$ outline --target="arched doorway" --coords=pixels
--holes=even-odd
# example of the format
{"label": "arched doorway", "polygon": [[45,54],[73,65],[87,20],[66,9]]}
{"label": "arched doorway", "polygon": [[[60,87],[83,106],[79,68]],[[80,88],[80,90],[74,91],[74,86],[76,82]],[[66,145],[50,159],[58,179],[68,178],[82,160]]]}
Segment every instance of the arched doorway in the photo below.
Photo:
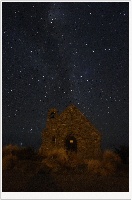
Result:
{"label": "arched doorway", "polygon": [[65,146],[67,151],[77,152],[77,142],[76,138],[72,135],[68,135],[66,138],[65,142]]}

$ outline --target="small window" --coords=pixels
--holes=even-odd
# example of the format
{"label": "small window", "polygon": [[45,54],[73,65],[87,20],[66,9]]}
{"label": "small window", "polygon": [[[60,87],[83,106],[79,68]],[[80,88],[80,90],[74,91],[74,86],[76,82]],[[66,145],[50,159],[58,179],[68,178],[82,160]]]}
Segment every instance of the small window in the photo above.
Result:
{"label": "small window", "polygon": [[56,143],[56,137],[54,136],[52,136],[52,142],[55,143]]}
{"label": "small window", "polygon": [[53,111],[50,115],[50,118],[55,118],[55,113]]}

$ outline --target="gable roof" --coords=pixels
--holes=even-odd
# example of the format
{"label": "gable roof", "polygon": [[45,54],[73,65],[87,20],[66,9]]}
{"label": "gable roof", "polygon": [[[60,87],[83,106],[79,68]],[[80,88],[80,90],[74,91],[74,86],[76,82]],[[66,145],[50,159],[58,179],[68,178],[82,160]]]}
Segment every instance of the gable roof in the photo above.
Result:
{"label": "gable roof", "polygon": [[74,104],[72,104],[67,107],[66,108],[58,117],[58,120],[61,121],[68,121],[66,120],[70,118],[71,122],[73,122],[73,123],[77,120],[79,120],[84,123],[86,124],[94,130],[100,134],[99,132],[95,127],[85,116]]}
{"label": "gable roof", "polygon": [[73,104],[72,104],[67,107],[66,108],[62,113],[60,113],[59,117],[62,118],[63,118],[63,117],[67,112],[67,116],[68,114],[70,118],[71,115],[71,117],[76,114],[79,118],[79,116],[83,117],[83,120],[87,121],[87,118],[83,115],[85,114],[81,114],[83,113]]}

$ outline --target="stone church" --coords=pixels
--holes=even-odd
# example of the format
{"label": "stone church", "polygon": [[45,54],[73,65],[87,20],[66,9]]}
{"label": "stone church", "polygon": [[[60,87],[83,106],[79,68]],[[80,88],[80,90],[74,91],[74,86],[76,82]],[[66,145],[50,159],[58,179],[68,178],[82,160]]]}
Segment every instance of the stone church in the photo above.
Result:
{"label": "stone church", "polygon": [[63,148],[68,152],[74,152],[76,153],[83,158],[88,159],[98,159],[101,155],[101,135],[99,132],[74,105],[70,105],[60,114],[58,114],[58,111],[54,108],[49,110],[46,124],[46,128],[42,131],[42,144],[40,150],[42,153],[52,149],[56,147],[57,148]]}

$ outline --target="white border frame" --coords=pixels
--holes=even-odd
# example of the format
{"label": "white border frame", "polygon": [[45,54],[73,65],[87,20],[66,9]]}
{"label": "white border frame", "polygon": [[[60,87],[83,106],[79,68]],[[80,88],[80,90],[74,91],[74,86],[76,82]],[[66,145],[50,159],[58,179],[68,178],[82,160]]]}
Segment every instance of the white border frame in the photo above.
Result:
{"label": "white border frame", "polygon": [[[131,170],[129,172],[129,192],[81,192],[33,192],[2,192],[2,186],[1,189],[1,199],[49,199],[97,199],[96,197],[101,200],[105,199],[109,200],[110,199],[126,200],[131,199],[132,195],[132,187],[131,183],[132,181],[131,176],[132,178]],[[104,1],[99,0],[97,1],[93,0],[89,1],[85,0],[81,1],[78,0],[74,1],[63,1],[58,0],[54,1],[45,1],[41,0],[37,1],[31,0],[25,1],[27,0],[19,1],[14,1],[8,0],[10,1],[2,0],[4,1],[0,1],[0,5],[1,15],[0,14],[1,34],[1,74],[0,78],[1,88],[1,99],[0,97],[1,103],[1,112],[2,110],[2,2],[103,2],[129,2],[129,67],[132,60],[131,55],[131,49],[132,40],[131,42],[132,28],[132,21],[131,23],[132,16],[131,11],[132,13],[132,4],[131,0],[123,1],[116,0],[110,1],[112,0]],[[129,143],[130,145],[131,144],[131,136],[132,124],[130,124],[130,119],[129,121]],[[131,102],[132,92],[132,90],[130,86],[130,81],[129,84],[129,102]],[[131,169],[132,169],[132,165],[130,157],[131,153],[131,149],[128,151],[130,152],[129,157],[130,161],[129,162],[129,169]],[[129,81],[131,78],[131,74],[132,72],[130,66],[129,68]],[[130,103],[129,104],[129,113],[132,113],[132,107]],[[1,135],[1,156],[2,154],[2,133]],[[1,134],[2,132],[2,114],[1,116]],[[1,170],[2,168],[2,155],[1,157]],[[1,187],[2,185],[2,177],[1,179]],[[2,176],[2,169],[1,171],[1,178]],[[129,148],[130,148],[130,146],[129,144]],[[106,198],[108,197],[109,199]]]}

